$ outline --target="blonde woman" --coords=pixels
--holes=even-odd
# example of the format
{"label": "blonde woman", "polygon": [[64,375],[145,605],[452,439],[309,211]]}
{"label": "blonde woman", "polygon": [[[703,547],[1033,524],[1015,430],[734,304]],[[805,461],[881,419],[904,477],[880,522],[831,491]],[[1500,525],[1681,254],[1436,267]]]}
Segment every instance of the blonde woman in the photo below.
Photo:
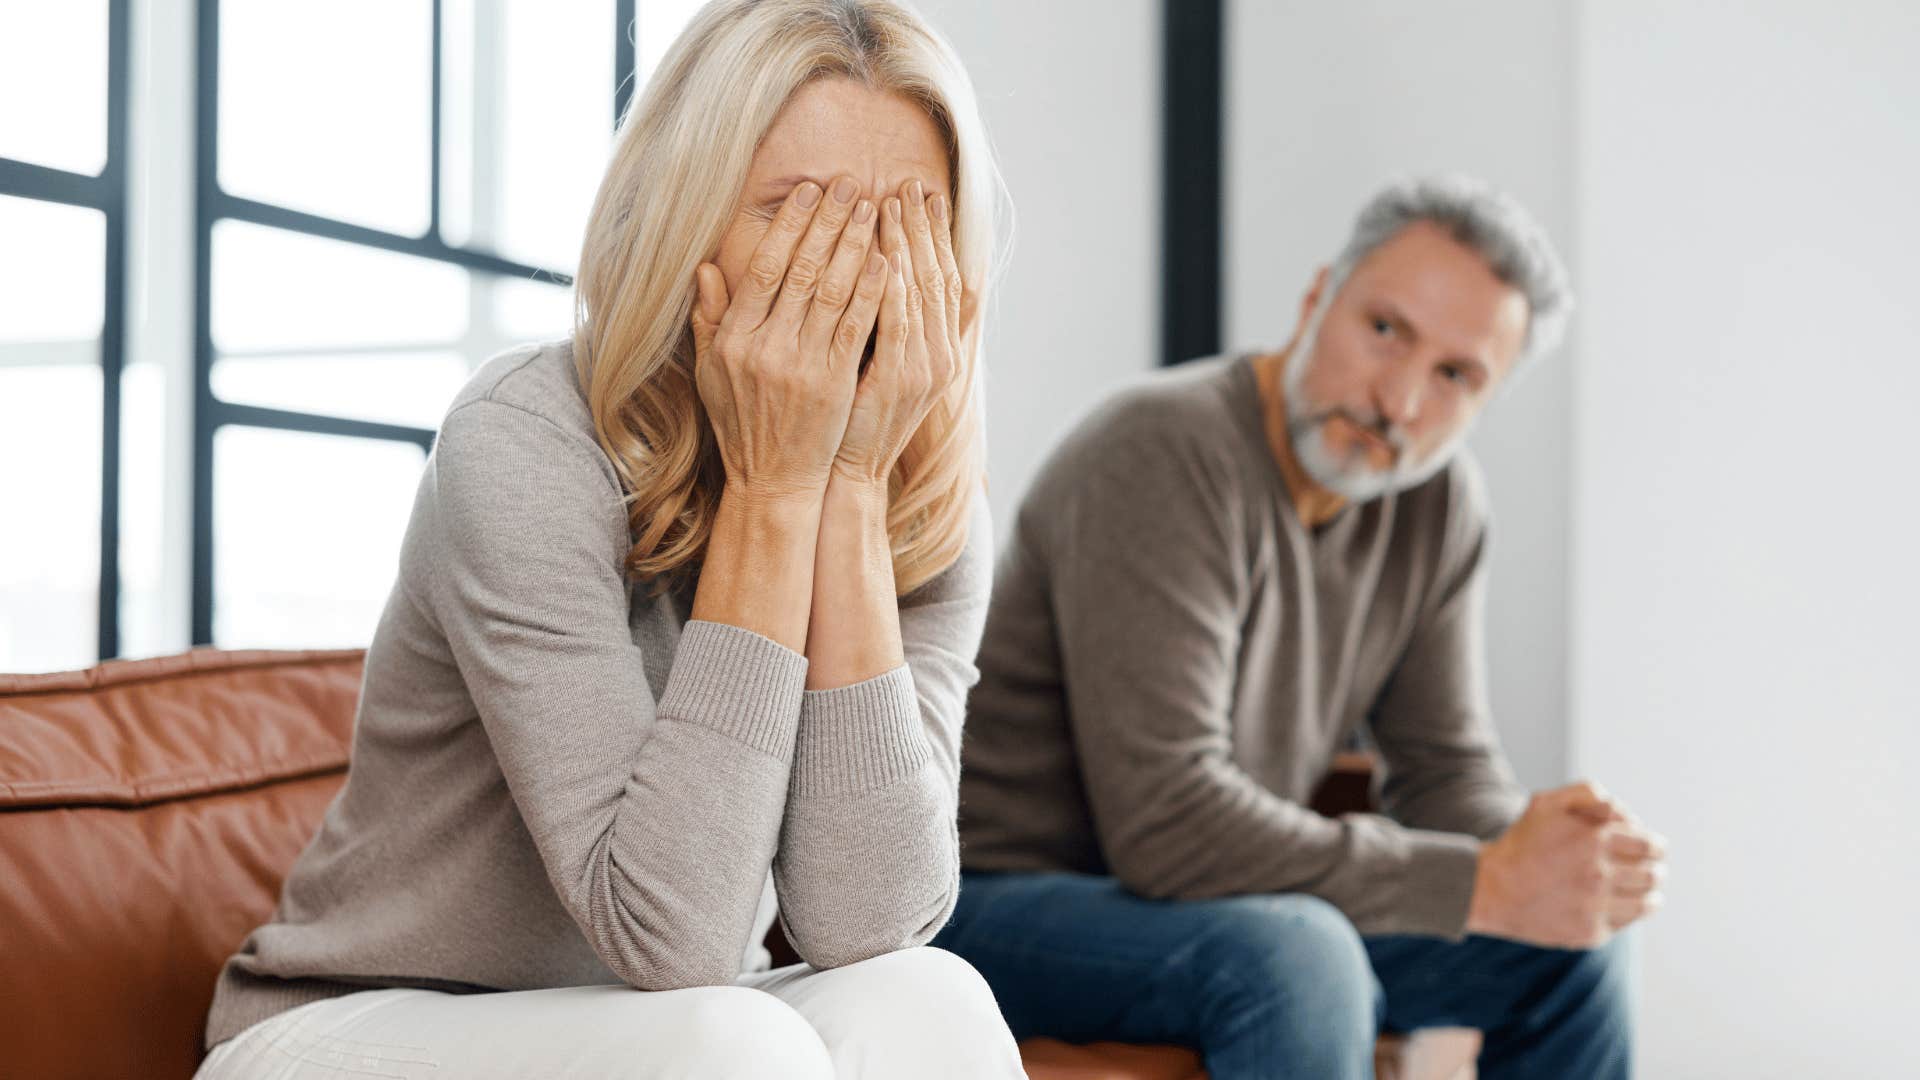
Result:
{"label": "blonde woman", "polygon": [[[957,743],[991,576],[982,484],[978,313],[989,276],[999,184],[967,79],[948,47],[911,12],[882,0],[720,0],[699,13],[623,123],[585,238],[572,341],[522,348],[488,362],[451,407],[416,500],[395,588],[370,648],[347,784],[288,878],[274,920],[254,931],[223,970],[208,1022],[206,1076],[1019,1077],[1017,1050],[982,979],[953,955],[923,946],[952,912],[958,883],[955,812]],[[779,917],[804,964],[762,971],[776,888]]]}

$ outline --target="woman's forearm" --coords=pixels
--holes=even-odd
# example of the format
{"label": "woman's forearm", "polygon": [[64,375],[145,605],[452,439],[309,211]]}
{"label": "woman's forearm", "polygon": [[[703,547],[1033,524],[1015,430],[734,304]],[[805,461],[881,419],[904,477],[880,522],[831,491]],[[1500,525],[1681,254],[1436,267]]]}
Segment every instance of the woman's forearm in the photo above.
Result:
{"label": "woman's forearm", "polygon": [[812,572],[811,618],[806,630],[805,653],[809,662],[807,688],[812,690],[837,688],[861,682],[895,669],[904,662],[889,536],[886,525],[887,495],[884,480],[869,484],[836,473],[828,483],[822,507]]}
{"label": "woman's forearm", "polygon": [[808,643],[809,611],[814,590],[816,550],[821,534],[822,500],[819,495],[761,496],[730,486],[723,491],[703,561],[691,614],[693,619],[728,624],[758,633],[796,652],[802,652]]}

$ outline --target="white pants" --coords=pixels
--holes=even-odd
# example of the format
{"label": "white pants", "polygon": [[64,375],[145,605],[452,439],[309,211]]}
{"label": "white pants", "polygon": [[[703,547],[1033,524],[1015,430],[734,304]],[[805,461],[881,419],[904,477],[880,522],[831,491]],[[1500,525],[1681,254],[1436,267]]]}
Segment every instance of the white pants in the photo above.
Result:
{"label": "white pants", "polygon": [[308,1004],[264,1020],[214,1048],[195,1080],[359,1078],[621,1078],[625,1080],[852,1080],[1012,1080],[1024,1077],[1016,1046],[985,981],[966,962],[944,951],[922,946],[824,972],[802,965],[741,975],[733,985],[645,993],[620,985],[458,995],[418,989],[369,990]]}

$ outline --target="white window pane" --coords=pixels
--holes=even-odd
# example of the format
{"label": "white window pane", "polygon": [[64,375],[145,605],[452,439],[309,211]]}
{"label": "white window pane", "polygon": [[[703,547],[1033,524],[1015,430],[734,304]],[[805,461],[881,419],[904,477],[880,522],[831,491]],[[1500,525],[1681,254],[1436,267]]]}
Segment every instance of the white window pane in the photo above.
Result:
{"label": "white window pane", "polygon": [[48,364],[23,363],[18,346],[0,343],[0,506],[8,521],[0,527],[0,672],[18,673],[82,668],[96,663],[101,451],[101,387],[96,348],[89,343],[91,362]]}
{"label": "white window pane", "polygon": [[[0,195],[0,343],[92,340],[100,334],[104,291],[104,217],[96,210]],[[0,116],[15,109],[0,105]]]}
{"label": "white window pane", "polygon": [[635,28],[637,62],[637,83],[643,86],[651,77],[665,53],[678,37],[686,25],[703,5],[706,0],[639,0]]}
{"label": "white window pane", "polygon": [[570,288],[544,282],[519,279],[495,279],[491,286],[493,325],[508,343],[565,338],[571,335],[573,316],[573,293]]}
{"label": "white window pane", "polygon": [[19,672],[82,668],[97,661],[97,614],[102,435],[98,333],[101,324],[104,246],[103,218],[95,211],[0,196],[0,671]]}
{"label": "white window pane", "polygon": [[106,161],[108,18],[106,0],[0,0],[0,156],[90,175],[99,174]]}
{"label": "white window pane", "polygon": [[220,7],[219,90],[219,183],[232,194],[402,234],[424,235],[430,219],[432,92],[432,9],[430,0],[335,0],[323,5],[294,4],[279,0],[223,0]]}
{"label": "white window pane", "polygon": [[442,57],[440,235],[449,245],[475,246],[475,157],[476,121],[483,111],[476,95],[482,88],[491,93],[493,83],[475,84],[475,71],[480,43],[475,0],[443,0],[441,22]]}
{"label": "white window pane", "polygon": [[466,332],[468,313],[468,273],[458,266],[236,221],[220,221],[214,229],[212,317],[215,347],[224,352],[455,343]]}
{"label": "white window pane", "polygon": [[373,352],[327,355],[220,357],[212,367],[214,395],[225,401],[357,419],[437,429],[449,403],[470,375],[461,354],[449,351],[412,352]]}
{"label": "white window pane", "polygon": [[412,444],[225,426],[215,437],[214,634],[217,645],[229,648],[366,647],[396,576],[398,555],[425,456]]}
{"label": "white window pane", "polygon": [[605,167],[613,132],[614,5],[611,0],[588,0],[556,5],[547,0],[504,0],[504,32],[499,39],[501,134],[492,158],[499,184],[499,221],[494,244],[500,254],[526,264],[570,273],[575,268],[592,199]]}

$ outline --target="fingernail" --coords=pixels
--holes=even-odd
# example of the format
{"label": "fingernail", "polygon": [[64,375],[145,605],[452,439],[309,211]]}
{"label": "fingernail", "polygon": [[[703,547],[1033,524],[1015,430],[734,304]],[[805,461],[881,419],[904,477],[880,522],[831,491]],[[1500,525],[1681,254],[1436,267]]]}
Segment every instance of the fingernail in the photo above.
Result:
{"label": "fingernail", "polygon": [[886,211],[889,219],[898,224],[901,219],[901,203],[899,199],[895,198],[889,198],[886,203]]}
{"label": "fingernail", "polygon": [[868,276],[879,275],[887,262],[877,251],[870,254],[865,271]]}
{"label": "fingernail", "polygon": [[937,193],[929,202],[930,212],[935,219],[944,222],[947,216],[946,196]]}
{"label": "fingernail", "polygon": [[801,206],[810,208],[816,205],[819,199],[821,191],[817,184],[810,182],[804,182],[797,190],[797,201]]}
{"label": "fingernail", "polygon": [[843,204],[850,202],[857,191],[857,186],[850,178],[840,177],[834,182],[832,193],[836,202]]}
{"label": "fingernail", "polygon": [[906,193],[910,199],[917,203],[923,199],[924,190],[920,181],[916,179],[909,182]]}
{"label": "fingernail", "polygon": [[891,255],[890,259],[894,273],[904,275],[903,259],[900,252],[896,251]]}
{"label": "fingernail", "polygon": [[865,224],[872,216],[874,211],[873,204],[868,200],[862,199],[856,207],[852,219],[857,223]]}

